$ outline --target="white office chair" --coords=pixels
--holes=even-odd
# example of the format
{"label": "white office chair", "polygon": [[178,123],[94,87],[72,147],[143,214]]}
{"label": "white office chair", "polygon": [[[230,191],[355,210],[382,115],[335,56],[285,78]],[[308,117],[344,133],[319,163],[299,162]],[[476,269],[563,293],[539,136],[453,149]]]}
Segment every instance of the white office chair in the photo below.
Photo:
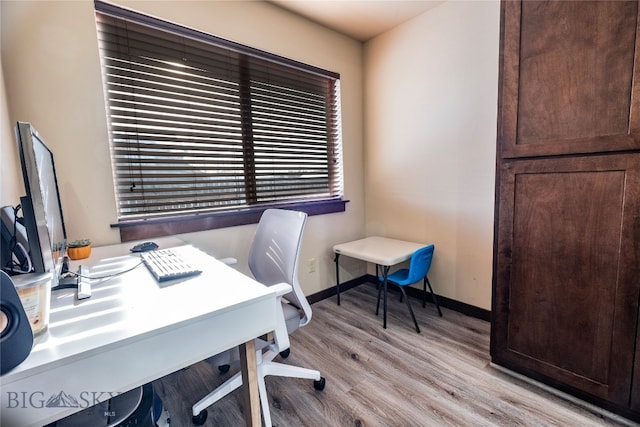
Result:
{"label": "white office chair", "polygon": [[[279,353],[286,357],[289,347],[289,334],[308,323],[312,316],[311,308],[301,289],[297,278],[298,264],[302,237],[307,215],[301,212],[276,209],[269,209],[264,212],[258,225],[249,253],[248,264],[251,271],[257,281],[274,289],[281,303],[282,311],[278,313],[277,325],[271,339],[256,339],[257,372],[262,413],[265,425],[272,426],[264,378],[268,375],[313,379],[315,389],[322,390],[325,386],[325,380],[318,371],[272,361]],[[193,424],[202,425],[207,417],[206,408],[242,385],[241,373],[239,372],[223,384],[192,406]],[[212,358],[218,366],[223,366],[231,360],[238,361],[238,351],[235,349]],[[221,372],[227,371],[221,367]]]}

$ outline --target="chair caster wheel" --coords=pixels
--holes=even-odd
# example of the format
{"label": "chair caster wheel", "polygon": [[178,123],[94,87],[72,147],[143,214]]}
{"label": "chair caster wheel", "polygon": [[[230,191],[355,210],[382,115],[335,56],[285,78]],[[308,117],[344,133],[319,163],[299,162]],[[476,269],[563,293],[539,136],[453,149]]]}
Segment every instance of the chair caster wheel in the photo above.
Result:
{"label": "chair caster wheel", "polygon": [[321,377],[320,380],[314,380],[314,382],[313,384],[315,389],[320,391],[324,389],[326,384],[326,381],[324,377]]}
{"label": "chair caster wheel", "polygon": [[225,374],[226,373],[230,370],[230,365],[228,364],[224,364],[226,365],[222,365],[218,366],[218,369],[221,374]]}
{"label": "chair caster wheel", "polygon": [[203,409],[198,415],[194,415],[192,418],[192,423],[195,425],[202,425],[205,423],[208,414],[206,409]]}
{"label": "chair caster wheel", "polygon": [[279,353],[282,358],[286,359],[290,354],[290,349],[288,348]]}

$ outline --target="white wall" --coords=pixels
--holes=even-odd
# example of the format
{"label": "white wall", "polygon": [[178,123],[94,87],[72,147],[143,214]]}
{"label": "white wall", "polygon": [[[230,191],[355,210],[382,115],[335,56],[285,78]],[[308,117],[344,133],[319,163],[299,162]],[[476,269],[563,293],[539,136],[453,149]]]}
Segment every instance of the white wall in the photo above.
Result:
{"label": "white wall", "polygon": [[449,1],[372,40],[365,45],[365,197],[367,234],[391,237],[426,243],[435,243],[436,248],[430,279],[437,294],[486,309],[491,309],[491,281],[497,104],[499,36],[499,1]]}
{"label": "white wall", "polygon": [[[2,56],[6,94],[0,101],[8,105],[8,119],[3,115],[0,133],[3,162],[17,161],[11,123],[20,120],[32,122],[55,153],[64,212],[69,238],[90,238],[97,245],[119,242],[119,233],[109,225],[117,222],[115,199],[113,190],[104,102],[94,16],[93,1],[35,1],[23,2],[3,0],[0,4]],[[294,15],[266,2],[237,1],[190,2],[176,1],[114,1],[119,5],[336,72],[341,73],[345,182],[345,192],[348,199],[347,212],[309,218],[302,249],[303,266],[312,257],[320,263],[313,274],[301,269],[300,281],[307,295],[334,285],[334,270],[331,251],[333,244],[362,237],[364,233],[363,168],[362,47],[360,43]],[[188,234],[183,237],[217,256],[233,256],[241,260],[240,269],[246,271],[244,262],[255,225]],[[23,192],[19,171],[2,164],[2,204],[16,204],[12,199]],[[356,265],[344,274],[346,279],[364,274],[364,266]]]}
{"label": "white wall", "polygon": [[[2,59],[0,56],[0,164],[1,175],[0,184],[0,207],[8,205],[17,205],[20,196],[24,194],[24,187],[20,173],[20,169],[16,143],[14,141],[14,137],[13,128],[10,121],[6,96],[2,63]],[[0,17],[3,14],[0,7]]]}

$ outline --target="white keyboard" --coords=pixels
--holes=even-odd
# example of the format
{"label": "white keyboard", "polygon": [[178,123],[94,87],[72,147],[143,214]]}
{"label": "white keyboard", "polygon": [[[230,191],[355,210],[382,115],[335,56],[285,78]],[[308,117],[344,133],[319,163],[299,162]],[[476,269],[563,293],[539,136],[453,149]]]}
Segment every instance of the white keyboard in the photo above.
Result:
{"label": "white keyboard", "polygon": [[184,260],[181,255],[172,249],[162,249],[146,252],[139,253],[142,259],[149,270],[159,282],[185,277],[199,275],[202,271],[194,267]]}

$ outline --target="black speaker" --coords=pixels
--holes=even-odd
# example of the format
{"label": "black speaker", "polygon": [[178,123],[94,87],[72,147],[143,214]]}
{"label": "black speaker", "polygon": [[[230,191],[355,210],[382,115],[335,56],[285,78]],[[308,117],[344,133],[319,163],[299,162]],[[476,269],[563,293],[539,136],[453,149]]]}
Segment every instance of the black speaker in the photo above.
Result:
{"label": "black speaker", "polygon": [[0,375],[4,374],[18,365],[27,358],[31,351],[34,339],[32,330],[30,324],[12,280],[4,271],[0,271],[0,357]]}

